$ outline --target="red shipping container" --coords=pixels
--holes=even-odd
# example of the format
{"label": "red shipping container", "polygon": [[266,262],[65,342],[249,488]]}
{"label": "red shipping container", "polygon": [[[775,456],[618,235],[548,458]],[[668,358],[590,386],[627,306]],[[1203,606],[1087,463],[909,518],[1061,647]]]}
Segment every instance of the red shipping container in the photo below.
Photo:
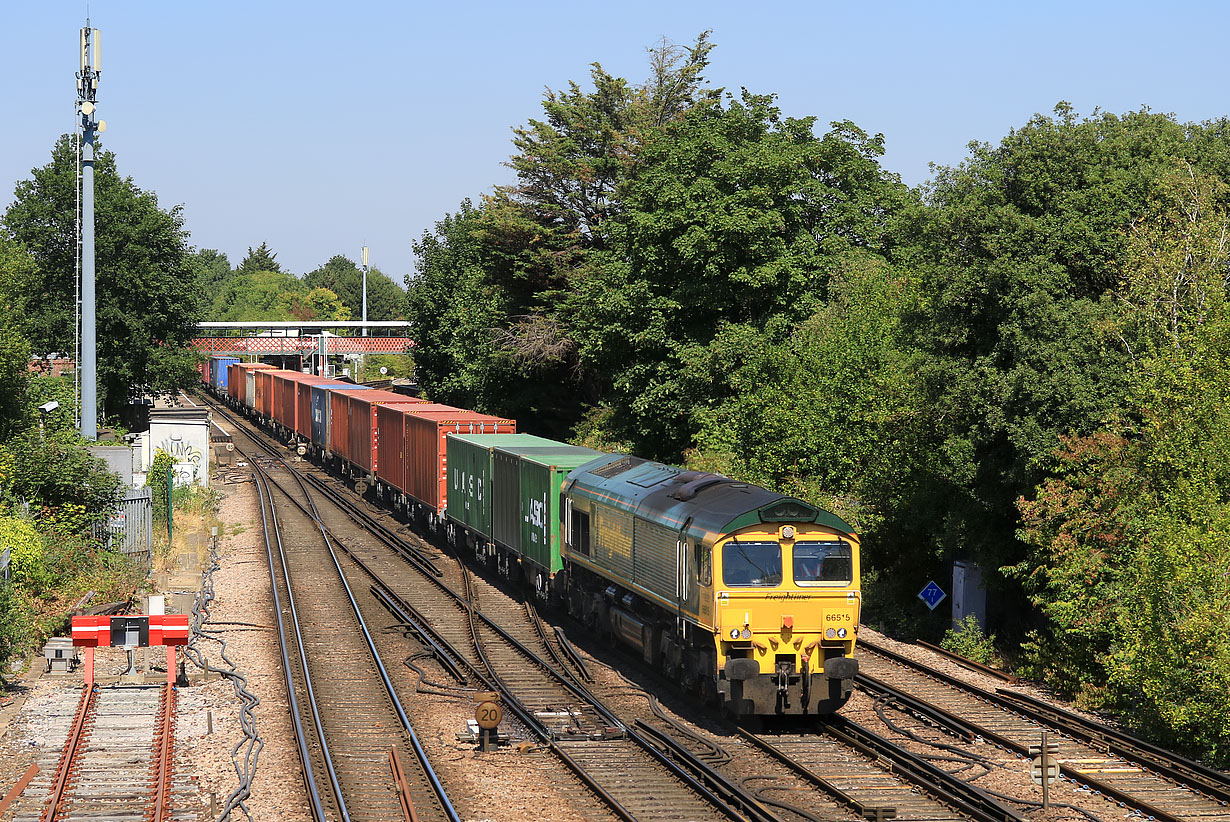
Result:
{"label": "red shipping container", "polygon": [[196,369],[201,376],[202,382],[209,386],[210,383],[211,361],[207,360],[206,361],[197,363]]}
{"label": "red shipping container", "polygon": [[[335,381],[326,378],[295,371],[277,371],[272,373],[273,400],[272,405],[272,418],[287,429],[299,431],[298,416],[299,411],[298,398],[300,385],[309,385]],[[309,392],[307,426],[310,437],[310,394]]]}
{"label": "red shipping container", "polygon": [[273,379],[274,374],[294,373],[278,369],[263,369],[256,372],[254,381],[255,393],[253,407],[258,414],[268,419],[272,419],[274,402]]}
{"label": "red shipping container", "polygon": [[372,472],[378,460],[376,452],[376,409],[383,405],[409,406],[424,403],[419,399],[383,390],[362,390],[358,391],[330,391],[330,450],[367,472]]}
{"label": "red shipping container", "polygon": [[405,425],[407,409],[420,413],[443,412],[452,413],[470,413],[461,409],[441,404],[425,402],[408,409],[401,405],[384,405],[376,407],[376,423],[378,432],[376,477],[401,492],[406,494],[405,451],[406,444]]}
{"label": "red shipping container", "polygon": [[516,433],[516,421],[470,411],[453,412],[443,411],[425,411],[420,413],[413,409],[406,409],[404,462],[405,468],[405,493],[410,497],[429,506],[438,513],[443,511],[446,504],[447,453],[446,438],[449,433],[480,434]]}
{"label": "red shipping container", "polygon": [[253,371],[276,369],[274,365],[263,363],[251,363],[241,362],[231,364],[228,368],[228,395],[242,405],[251,405],[250,400],[247,396],[247,375]]}
{"label": "red shipping container", "polygon": [[311,385],[340,384],[337,380],[309,374],[300,374],[292,380],[284,380],[283,384],[288,394],[282,401],[293,403],[293,411],[289,410],[285,412],[290,422],[282,421],[284,425],[310,441],[311,433]]}

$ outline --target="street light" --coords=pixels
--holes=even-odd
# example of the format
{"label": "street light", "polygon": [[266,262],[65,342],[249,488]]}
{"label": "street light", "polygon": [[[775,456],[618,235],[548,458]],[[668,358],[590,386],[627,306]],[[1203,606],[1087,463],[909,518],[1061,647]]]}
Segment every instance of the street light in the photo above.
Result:
{"label": "street light", "polygon": [[362,248],[361,260],[363,276],[362,289],[362,316],[363,326],[361,335],[364,337],[368,336],[367,321],[367,285],[368,263],[368,247],[364,246]]}

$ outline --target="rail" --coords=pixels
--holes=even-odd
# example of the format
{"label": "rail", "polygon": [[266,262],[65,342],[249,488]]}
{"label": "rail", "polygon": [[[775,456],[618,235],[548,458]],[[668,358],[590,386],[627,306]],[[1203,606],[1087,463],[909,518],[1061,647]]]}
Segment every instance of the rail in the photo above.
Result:
{"label": "rail", "polygon": [[77,775],[78,758],[85,747],[96,713],[98,690],[96,685],[88,684],[83,687],[72,725],[57,765],[56,775],[53,780],[46,807],[40,817],[40,822],[53,822],[61,817],[60,814],[67,809],[67,796],[72,782]]}

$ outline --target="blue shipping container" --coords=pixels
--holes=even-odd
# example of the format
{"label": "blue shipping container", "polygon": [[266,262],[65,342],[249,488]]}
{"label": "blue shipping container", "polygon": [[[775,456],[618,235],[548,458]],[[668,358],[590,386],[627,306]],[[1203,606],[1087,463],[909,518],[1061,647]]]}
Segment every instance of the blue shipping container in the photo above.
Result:
{"label": "blue shipping container", "polygon": [[211,372],[210,383],[215,389],[223,392],[227,390],[229,385],[228,376],[228,369],[229,365],[240,361],[238,357],[222,356],[214,356],[210,358],[211,360]]}
{"label": "blue shipping container", "polygon": [[329,450],[328,436],[330,428],[329,424],[330,410],[329,392],[333,390],[368,390],[370,386],[362,386],[351,383],[338,382],[311,386],[311,407],[312,411],[311,434],[312,443],[324,449]]}

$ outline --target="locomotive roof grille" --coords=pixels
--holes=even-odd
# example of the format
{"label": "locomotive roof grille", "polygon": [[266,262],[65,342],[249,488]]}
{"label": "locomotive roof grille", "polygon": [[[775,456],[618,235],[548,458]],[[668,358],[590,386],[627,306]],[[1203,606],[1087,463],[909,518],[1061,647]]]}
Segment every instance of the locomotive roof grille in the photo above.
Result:
{"label": "locomotive roof grille", "polygon": [[591,474],[605,479],[609,479],[627,471],[647,461],[642,458],[630,456],[625,456],[590,472]]}

